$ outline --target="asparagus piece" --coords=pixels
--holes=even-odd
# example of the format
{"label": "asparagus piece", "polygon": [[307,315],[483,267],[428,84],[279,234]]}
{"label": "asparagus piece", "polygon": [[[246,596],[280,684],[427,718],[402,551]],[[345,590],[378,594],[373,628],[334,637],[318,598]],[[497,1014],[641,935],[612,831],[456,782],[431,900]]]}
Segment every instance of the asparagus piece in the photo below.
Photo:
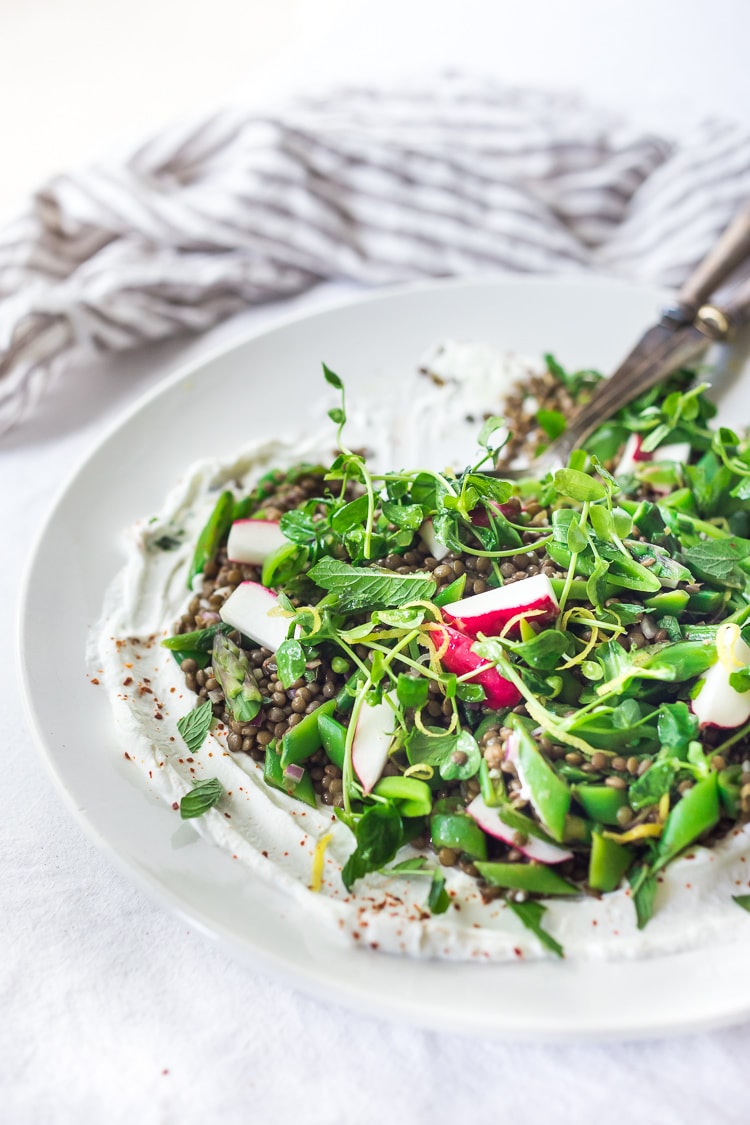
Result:
{"label": "asparagus piece", "polygon": [[221,633],[216,633],[212,653],[212,664],[214,677],[219,683],[223,691],[230,712],[238,722],[251,722],[260,711],[262,696],[255,679],[250,670],[247,656],[238,646]]}

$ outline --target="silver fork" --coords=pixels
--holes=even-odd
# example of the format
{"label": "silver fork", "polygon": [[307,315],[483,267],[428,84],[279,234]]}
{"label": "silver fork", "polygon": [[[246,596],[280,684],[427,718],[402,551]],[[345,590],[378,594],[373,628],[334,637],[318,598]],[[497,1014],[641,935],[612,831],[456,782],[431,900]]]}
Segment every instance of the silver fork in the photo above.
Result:
{"label": "silver fork", "polygon": [[750,207],[746,207],[729,225],[715,246],[682,286],[674,303],[663,310],[659,321],[646,332],[611,376],[599,385],[589,401],[575,412],[564,432],[524,469],[500,469],[491,474],[506,479],[518,479],[536,476],[565,465],[571,453],[583,443],[599,425],[625,405],[681,367],[693,362],[713,344],[730,341],[739,329],[750,322],[750,279],[744,282],[733,296],[720,306],[707,303],[709,296],[750,256]]}

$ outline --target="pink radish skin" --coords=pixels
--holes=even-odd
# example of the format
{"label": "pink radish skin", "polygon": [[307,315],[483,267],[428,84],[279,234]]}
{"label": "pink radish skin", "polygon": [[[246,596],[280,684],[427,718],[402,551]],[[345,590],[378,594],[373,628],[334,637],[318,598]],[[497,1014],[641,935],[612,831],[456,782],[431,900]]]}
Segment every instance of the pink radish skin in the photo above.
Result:
{"label": "pink radish skin", "polygon": [[438,541],[435,532],[433,523],[431,519],[426,519],[420,527],[420,534],[425,543],[430,551],[432,556],[439,562],[443,559],[450,553],[450,549],[446,546]]}
{"label": "pink radish skin", "polygon": [[615,471],[615,476],[627,475],[633,473],[637,467],[638,463],[651,460],[651,454],[643,453],[641,449],[642,443],[642,438],[640,434],[632,433],[628,438],[624,447],[622,455]]}
{"label": "pink radish skin", "polygon": [[[512,520],[518,516],[519,512],[517,505],[513,504],[501,504],[491,500],[488,505],[493,508],[501,515],[510,520]],[[471,513],[471,521],[475,526],[482,527],[489,527],[490,521],[488,513],[485,507],[480,506],[474,509]]]}
{"label": "pink radish skin", "polygon": [[282,533],[278,522],[254,519],[235,520],[230,529],[227,544],[227,553],[229,561],[255,565],[261,565],[269,554],[290,542]]}
{"label": "pink radish skin", "polygon": [[388,752],[393,740],[396,723],[394,709],[389,703],[387,695],[381,702],[373,706],[363,703],[359,713],[357,724],[352,744],[352,765],[365,793],[369,793],[380,778],[388,758]]}
{"label": "pink radish skin", "polygon": [[[440,657],[441,663],[445,669],[458,675],[463,675],[486,664],[485,660],[472,651],[473,638],[447,626],[440,626],[431,631],[432,638],[439,650],[448,643],[445,651]],[[496,668],[488,668],[471,678],[469,682],[479,684],[484,688],[486,695],[485,705],[492,709],[501,709],[515,706],[522,697],[514,684],[500,676]]]}
{"label": "pink radish skin", "polygon": [[[488,636],[498,636],[510,620],[524,614],[529,614],[534,623],[546,623],[557,618],[559,605],[550,581],[546,575],[539,574],[501,587],[490,589],[484,592],[442,607],[444,619],[471,637],[483,633]],[[516,635],[520,629],[520,620],[510,629],[510,635]]]}
{"label": "pink radish skin", "polygon": [[515,848],[530,859],[546,865],[558,864],[572,858],[573,853],[536,837],[528,836],[526,843],[520,846],[516,841],[517,830],[505,824],[501,815],[501,807],[489,807],[479,794],[468,806],[466,810],[486,834],[501,840],[513,848]]}
{"label": "pink radish skin", "polygon": [[281,609],[279,602],[274,594],[259,583],[247,581],[240,584],[227,599],[219,610],[222,620],[252,639],[259,645],[275,652],[286,638],[289,625],[289,617],[272,611]]}

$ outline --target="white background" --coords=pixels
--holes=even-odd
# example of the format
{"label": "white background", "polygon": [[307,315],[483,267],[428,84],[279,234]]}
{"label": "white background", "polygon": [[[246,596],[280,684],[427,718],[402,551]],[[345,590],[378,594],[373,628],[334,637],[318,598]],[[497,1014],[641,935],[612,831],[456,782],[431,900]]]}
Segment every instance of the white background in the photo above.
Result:
{"label": "white background", "polygon": [[[0,603],[0,752],[6,756],[3,825],[11,824],[0,872],[0,1121],[9,1125],[118,1122],[328,1125],[332,1122],[409,1122],[618,1123],[626,1119],[681,1125],[746,1121],[748,1028],[653,1044],[515,1047],[427,1033],[350,1015],[240,965],[184,922],[148,901],[78,827],[48,780],[25,725],[14,681],[12,646],[14,598],[30,543],[59,481],[94,444],[104,425],[161,370],[157,356],[151,365],[109,365],[76,374],[68,409],[62,395],[24,427],[0,441],[0,552],[6,589]],[[492,74],[511,82],[582,90],[595,102],[620,109],[655,131],[679,131],[706,114],[745,118],[750,104],[750,6],[742,0],[515,0],[121,0],[0,0],[0,214],[12,209],[45,178],[169,122],[240,96],[256,100],[345,78],[433,75],[446,66]]]}
{"label": "white background", "polygon": [[581,89],[599,103],[619,107],[654,129],[681,128],[697,116],[716,114],[746,117],[750,103],[750,67],[746,64],[750,31],[750,5],[741,0],[377,0],[0,0],[0,215],[45,177],[84,161],[124,139],[142,135],[179,116],[224,103],[239,92],[257,98],[346,77],[385,77],[435,74],[442,67],[472,69],[518,83]]}

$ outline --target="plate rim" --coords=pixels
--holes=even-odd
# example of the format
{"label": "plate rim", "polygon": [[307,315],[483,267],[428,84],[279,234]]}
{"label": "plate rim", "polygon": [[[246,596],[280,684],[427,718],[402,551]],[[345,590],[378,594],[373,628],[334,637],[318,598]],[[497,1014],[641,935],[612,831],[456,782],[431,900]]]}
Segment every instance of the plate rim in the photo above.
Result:
{"label": "plate rim", "polygon": [[[537,1026],[516,1027],[468,1018],[457,1023],[455,1013],[411,1009],[407,1004],[395,1004],[393,998],[379,999],[357,983],[343,986],[311,967],[290,961],[229,930],[223,923],[205,916],[204,908],[185,901],[173,889],[123,855],[77,802],[54,755],[33,702],[27,634],[23,623],[27,619],[34,572],[47,533],[61,505],[106,442],[157,399],[213,362],[239,350],[255,339],[284,331],[287,327],[334,312],[435,289],[461,291],[512,284],[523,288],[604,287],[664,299],[665,289],[604,275],[514,275],[506,273],[441,279],[427,279],[339,297],[308,309],[287,311],[270,325],[253,325],[183,361],[123,408],[92,440],[56,490],[32,542],[23,568],[16,611],[16,663],[24,711],[35,743],[47,771],[78,824],[126,877],[146,892],[148,898],[198,929],[202,935],[231,949],[244,963],[270,970],[275,976],[318,997],[379,1018],[398,1019],[419,1027],[511,1041],[558,1042],[586,1042],[594,1039],[631,1040],[687,1033],[735,1024],[750,1017],[750,998],[694,1018],[687,1024],[662,1017],[645,1023],[635,1020],[625,1027],[615,1021],[579,1029],[556,1028],[545,1031]],[[526,964],[460,965],[460,969],[496,975],[505,971],[525,971],[541,961]],[[383,959],[384,955],[361,949],[358,957]],[[414,961],[415,966],[434,962]],[[621,962],[607,962],[615,969]]]}

